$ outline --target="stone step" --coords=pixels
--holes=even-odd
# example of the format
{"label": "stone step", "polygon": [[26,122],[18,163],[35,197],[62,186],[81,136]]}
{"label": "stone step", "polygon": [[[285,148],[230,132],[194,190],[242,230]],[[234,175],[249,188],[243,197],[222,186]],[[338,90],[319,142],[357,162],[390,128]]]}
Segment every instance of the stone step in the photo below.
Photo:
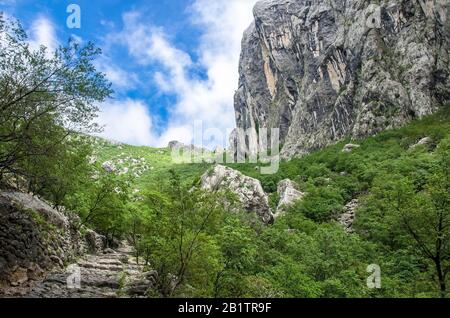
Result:
{"label": "stone step", "polygon": [[69,274],[66,270],[62,270],[51,273],[42,281],[32,288],[30,292],[26,294],[27,297],[36,298],[112,298],[128,296],[143,297],[150,283],[146,280],[143,273],[144,265],[135,263],[135,259],[132,254],[132,248],[128,247],[124,247],[116,251],[111,251],[107,254],[87,255],[81,259],[76,264],[80,267],[81,275],[81,289],[69,289],[67,286],[67,278]]}
{"label": "stone step", "polygon": [[106,265],[97,263],[81,262],[77,264],[83,268],[88,269],[99,270],[114,271],[119,272],[123,270],[123,266],[121,264],[120,266],[116,265]]}

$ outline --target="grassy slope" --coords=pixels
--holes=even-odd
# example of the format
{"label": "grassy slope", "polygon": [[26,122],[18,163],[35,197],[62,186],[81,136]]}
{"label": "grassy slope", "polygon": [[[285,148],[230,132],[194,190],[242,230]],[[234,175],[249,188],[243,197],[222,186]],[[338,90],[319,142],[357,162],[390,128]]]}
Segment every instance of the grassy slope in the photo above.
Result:
{"label": "grassy slope", "polygon": [[[344,145],[351,141],[347,139],[303,157],[281,162],[279,171],[272,175],[261,175],[256,168],[258,164],[229,164],[229,166],[261,181],[266,192],[271,193],[275,192],[277,183],[284,178],[289,178],[298,182],[303,191],[308,189],[308,183],[330,182],[333,186],[342,188],[344,201],[368,189],[371,181],[378,174],[394,169],[397,164],[408,158],[413,161],[429,153],[421,146],[412,151],[409,147],[422,138],[428,136],[433,139],[434,144],[438,144],[440,140],[448,136],[450,131],[450,106],[446,106],[438,113],[416,121],[400,129],[387,131],[366,139],[352,142],[358,143],[362,146],[351,153],[345,153],[341,151]],[[166,148],[159,149],[155,148],[113,144],[99,140],[94,147],[100,164],[109,160],[117,161],[120,157],[144,158],[149,169],[135,179],[135,187],[141,189],[166,179],[171,168],[177,171],[185,183],[193,183],[212,165],[207,163],[197,164],[172,164],[170,150]]]}
{"label": "grassy slope", "polygon": [[[107,142],[101,139],[97,139],[97,141],[94,145],[94,153],[97,158],[97,161],[100,165],[106,161],[110,161],[114,162],[117,168],[130,167],[129,160],[123,164],[119,164],[117,160],[128,158],[139,160],[144,159],[143,163],[138,164],[135,170],[141,170],[143,173],[136,177],[131,168],[127,175],[134,176],[135,188],[142,190],[147,187],[156,184],[162,180],[167,180],[170,169],[174,169],[182,178],[185,183],[192,183],[207,170],[210,165],[206,163],[198,164],[176,164],[172,162],[171,151],[167,148],[156,148],[141,146],[122,145]],[[146,169],[140,169],[146,166]]]}

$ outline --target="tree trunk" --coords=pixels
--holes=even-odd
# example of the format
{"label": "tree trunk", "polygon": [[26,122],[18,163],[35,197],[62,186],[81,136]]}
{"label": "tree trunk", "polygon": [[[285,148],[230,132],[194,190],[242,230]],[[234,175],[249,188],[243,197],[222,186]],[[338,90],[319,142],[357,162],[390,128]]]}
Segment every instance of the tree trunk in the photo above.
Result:
{"label": "tree trunk", "polygon": [[438,277],[439,284],[440,288],[440,294],[441,298],[445,298],[446,296],[446,289],[445,276],[442,270],[440,258],[439,260],[438,258],[434,260]]}

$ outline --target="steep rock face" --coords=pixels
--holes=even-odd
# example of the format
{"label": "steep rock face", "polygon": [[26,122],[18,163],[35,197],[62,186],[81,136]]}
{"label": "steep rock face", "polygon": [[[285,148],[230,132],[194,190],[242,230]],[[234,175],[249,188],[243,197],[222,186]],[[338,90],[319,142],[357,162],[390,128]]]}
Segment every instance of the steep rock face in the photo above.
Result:
{"label": "steep rock face", "polygon": [[450,95],[449,66],[449,39],[448,2],[437,0],[414,1],[410,0],[380,2],[367,0],[264,0],[257,3],[254,9],[255,21],[244,34],[240,65],[240,84],[235,96],[235,110],[237,127],[246,130],[246,147],[251,153],[258,150],[257,136],[260,128],[279,128],[283,157],[287,158],[313,150],[334,142],[346,136],[363,137],[383,130],[400,126],[413,119],[434,112],[437,106],[448,100]]}
{"label": "steep rock face", "polygon": [[74,225],[74,221],[64,214],[52,208],[46,203],[31,195],[19,192],[0,192],[0,294],[3,288],[19,286],[31,280],[37,279],[49,270],[55,267],[63,267],[65,263],[75,258],[79,255],[89,252],[97,252],[104,247],[104,238],[93,231],[84,229],[86,234],[81,233]]}
{"label": "steep rock face", "polygon": [[238,171],[221,165],[216,165],[212,170],[205,173],[201,179],[201,187],[206,190],[213,191],[227,190],[236,194],[246,211],[256,213],[264,223],[268,224],[273,222],[273,216],[268,203],[268,198],[261,185],[260,181],[244,175]]}

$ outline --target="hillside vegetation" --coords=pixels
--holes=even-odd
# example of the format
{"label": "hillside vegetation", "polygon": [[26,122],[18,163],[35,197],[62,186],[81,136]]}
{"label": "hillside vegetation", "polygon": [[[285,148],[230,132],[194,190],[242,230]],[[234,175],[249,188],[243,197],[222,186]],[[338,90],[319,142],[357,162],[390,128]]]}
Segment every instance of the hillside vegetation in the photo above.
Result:
{"label": "hillside vegetation", "polygon": [[[450,132],[450,113],[448,105],[438,113],[396,130],[387,131],[357,142],[361,146],[350,153],[341,152],[347,140],[300,158],[281,162],[279,173],[272,175],[260,175],[255,164],[233,164],[229,166],[261,181],[274,210],[278,202],[277,183],[286,178],[294,180],[307,195],[271,226],[256,225],[253,218],[245,213],[239,214],[228,212],[209,197],[207,201],[200,193],[188,192],[210,165],[206,164],[171,165],[169,150],[109,144],[95,149],[101,162],[122,156],[142,158],[155,169],[147,171],[132,183],[139,191],[141,198],[127,204],[126,218],[131,220],[121,233],[129,234],[132,229],[136,231],[136,246],[143,259],[153,266],[159,264],[161,270],[173,273],[180,270],[182,262],[186,276],[174,295],[183,296],[235,296],[341,297],[431,297],[440,295],[441,283],[449,283],[446,274],[449,269],[448,223],[450,225],[448,171]],[[359,201],[353,233],[347,233],[336,220],[346,204],[356,197]],[[370,263],[379,265],[382,271],[382,289],[370,289],[366,287],[367,267]],[[424,137],[430,137],[431,143],[413,146]],[[180,256],[178,248],[182,245],[188,255]],[[435,268],[437,259],[442,271],[439,275]],[[179,242],[183,234],[186,238],[184,243]],[[444,225],[439,231],[439,221]],[[214,212],[207,217],[207,210]],[[189,251],[190,242],[193,250]]]}
{"label": "hillside vegetation", "polygon": [[[260,180],[274,209],[279,201],[276,191],[279,180],[291,178],[306,195],[271,225],[265,225],[253,214],[245,212],[232,193],[206,192],[197,187],[201,175],[210,169],[211,164],[172,164],[170,150],[128,146],[92,137],[99,130],[93,122],[98,110],[96,105],[112,95],[112,91],[103,74],[97,72],[92,63],[100,51],[90,43],[83,47],[73,41],[50,56],[44,47],[37,51],[30,49],[23,31],[18,23],[5,22],[0,14],[0,176],[0,188],[31,193],[47,201],[56,209],[77,215],[75,229],[88,227],[105,236],[109,247],[117,248],[121,240],[127,240],[141,265],[157,272],[155,284],[147,296],[154,297],[446,297],[450,267],[450,213],[449,208],[450,112],[448,104],[435,114],[416,121],[398,130],[386,131],[358,142],[361,146],[346,154],[341,150],[348,140],[282,164],[277,174],[260,176],[253,163],[229,166]],[[352,232],[346,231],[336,220],[348,202],[358,198],[358,206]],[[367,283],[372,274],[371,268],[381,268],[381,285],[373,286]],[[429,137],[428,142],[416,145],[423,137]]]}

